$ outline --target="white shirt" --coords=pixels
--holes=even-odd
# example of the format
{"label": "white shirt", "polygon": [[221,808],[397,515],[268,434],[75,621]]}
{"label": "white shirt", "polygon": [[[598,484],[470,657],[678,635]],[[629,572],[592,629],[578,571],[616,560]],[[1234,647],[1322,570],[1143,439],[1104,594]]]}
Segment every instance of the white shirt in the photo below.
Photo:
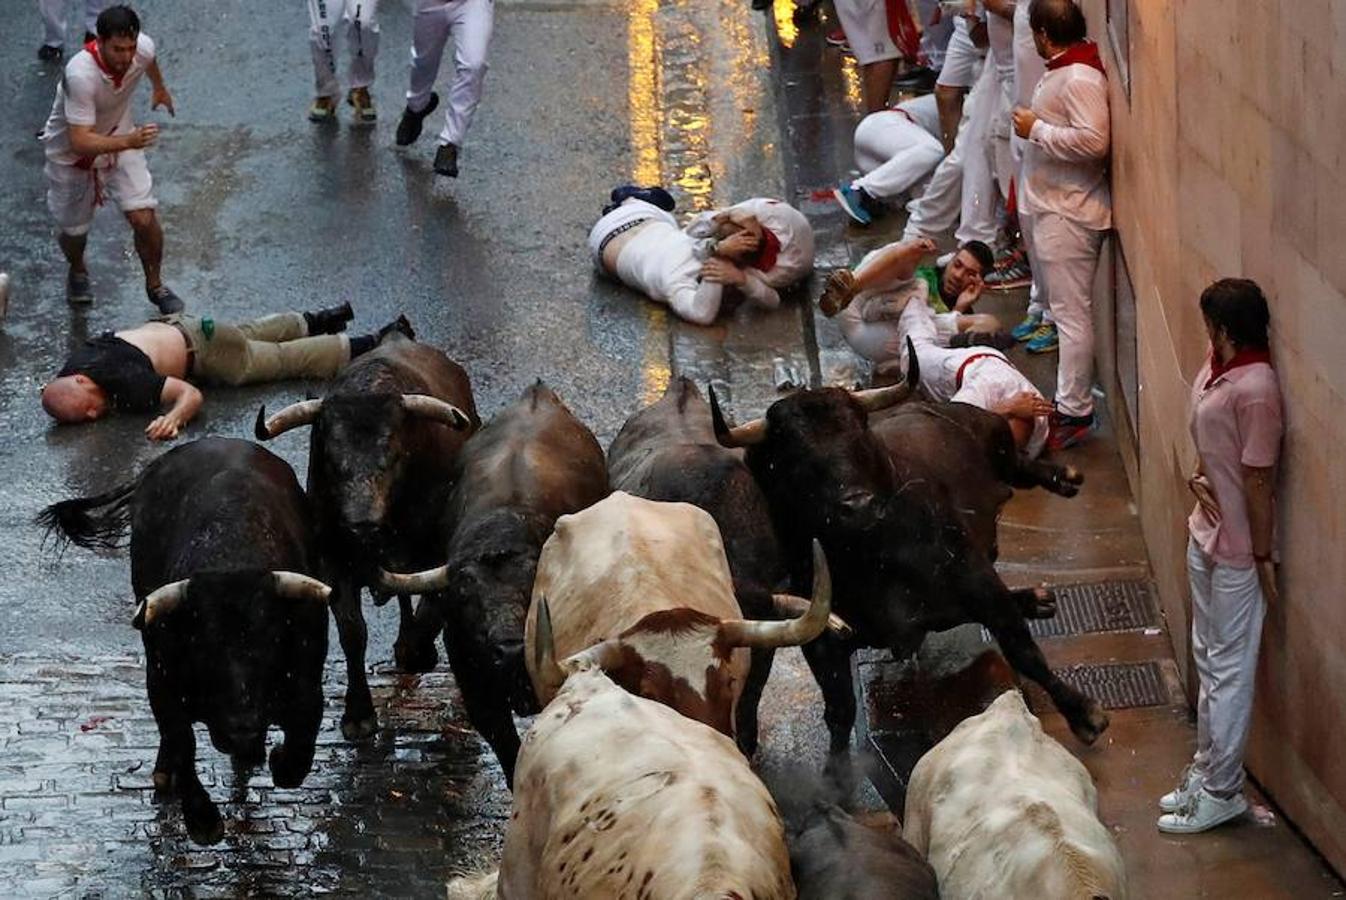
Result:
{"label": "white shirt", "polygon": [[[130,109],[130,101],[138,84],[155,57],[155,42],[142,32],[138,37],[135,55],[128,70],[117,85],[111,75],[103,71],[88,50],[82,50],[74,55],[66,66],[50,115],[41,135],[48,161],[64,165],[75,165],[80,158],[70,150],[68,129],[70,125],[92,126],[95,132],[103,136],[128,134],[134,127]],[[114,154],[104,154],[96,164],[102,166],[112,165]]]}
{"label": "white shirt", "polygon": [[1038,118],[1030,132],[1024,154],[1019,200],[1022,209],[1032,214],[1055,213],[1085,228],[1101,231],[1111,227],[1111,200],[1106,168],[1110,144],[1110,124],[1107,78],[1092,66],[1078,63],[1046,70],[1033,93],[1031,108]]}

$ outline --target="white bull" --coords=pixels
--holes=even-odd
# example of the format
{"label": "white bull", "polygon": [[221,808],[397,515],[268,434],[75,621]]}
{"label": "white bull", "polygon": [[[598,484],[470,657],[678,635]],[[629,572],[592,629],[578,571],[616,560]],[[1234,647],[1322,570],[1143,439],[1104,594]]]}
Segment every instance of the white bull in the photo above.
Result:
{"label": "white bull", "polygon": [[708,512],[688,504],[651,501],[616,491],[607,498],[578,513],[560,517],[540,556],[525,632],[525,661],[540,702],[545,705],[554,697],[564,677],[556,666],[540,670],[537,660],[537,615],[540,601],[545,598],[551,611],[557,659],[583,654],[630,692],[667,704],[687,716],[734,736],[734,711],[750,666],[749,648],[797,645],[813,639],[829,624],[830,582],[821,550],[815,545],[815,580],[813,601],[778,594],[777,608],[804,608],[800,618],[776,622],[743,620],[718,527]]}
{"label": "white bull", "polygon": [[940,895],[945,900],[992,900],[996,898],[1041,898],[1045,900],[1124,900],[1126,893],[1123,861],[1108,829],[1098,820],[1096,790],[1085,767],[1042,729],[1017,690],[1000,695],[984,713],[965,720],[920,759],[912,773],[905,804],[904,838],[926,857],[938,876]]}
{"label": "white bull", "polygon": [[587,900],[622,897],[645,900],[787,900],[796,897],[781,819],[771,797],[732,742],[721,734],[658,703],[628,694],[595,667],[574,673],[536,721],[520,750],[514,784],[514,799],[500,871],[484,878],[459,880],[449,885],[449,900],[496,897],[505,900]]}

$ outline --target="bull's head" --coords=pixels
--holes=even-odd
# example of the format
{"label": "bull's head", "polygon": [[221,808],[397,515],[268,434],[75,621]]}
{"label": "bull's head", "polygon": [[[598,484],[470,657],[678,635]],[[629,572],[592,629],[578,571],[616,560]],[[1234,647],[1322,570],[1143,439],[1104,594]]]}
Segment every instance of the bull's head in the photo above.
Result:
{"label": "bull's head", "polygon": [[296,572],[255,570],[236,572],[206,572],[156,588],[141,601],[131,624],[143,631],[151,670],[149,685],[190,696],[201,713],[216,748],[251,762],[259,762],[268,724],[267,705],[274,693],[294,686],[279,683],[301,658],[312,662],[314,684],[320,684],[322,661],[326,652],[328,586],[313,578]]}
{"label": "bull's head", "polygon": [[814,541],[814,591],[811,599],[789,598],[780,605],[807,603],[806,611],[799,617],[776,622],[717,618],[686,607],[651,613],[622,633],[559,662],[555,659],[552,629],[546,598],[539,598],[534,662],[542,696],[554,696],[570,673],[597,666],[628,691],[661,702],[732,737],[734,733],[734,712],[748,668],[750,648],[774,648],[807,644],[830,625],[831,579],[821,546]]}

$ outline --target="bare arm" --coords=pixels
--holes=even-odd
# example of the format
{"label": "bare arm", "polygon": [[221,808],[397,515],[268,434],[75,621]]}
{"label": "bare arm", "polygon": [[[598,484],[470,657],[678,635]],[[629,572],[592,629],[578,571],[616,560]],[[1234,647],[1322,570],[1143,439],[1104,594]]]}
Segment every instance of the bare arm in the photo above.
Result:
{"label": "bare arm", "polygon": [[1275,467],[1253,467],[1244,465],[1243,470],[1243,481],[1253,552],[1263,592],[1268,602],[1275,602],[1278,595],[1275,582],[1275,565],[1271,558],[1274,510],[1273,503]]}
{"label": "bare arm", "polygon": [[923,258],[936,250],[935,244],[929,239],[922,238],[910,241],[893,243],[883,248],[854,272],[854,292],[869,290],[891,282],[910,279]]}
{"label": "bare arm", "polygon": [[70,125],[68,130],[71,149],[78,156],[96,156],[102,154],[115,153],[130,149],[139,149],[152,145],[157,138],[158,126],[153,124],[139,126],[128,134],[118,135],[101,135],[88,125]]}
{"label": "bare arm", "polygon": [[204,399],[199,389],[184,380],[171,376],[166,378],[161,397],[161,404],[171,404],[167,411],[153,420],[146,429],[148,439],[162,441],[177,437],[179,432],[198,412]]}
{"label": "bare arm", "polygon": [[151,106],[152,110],[162,106],[166,108],[170,115],[175,117],[175,110],[172,97],[166,86],[156,58],[150,62],[146,69],[146,73],[152,85]]}

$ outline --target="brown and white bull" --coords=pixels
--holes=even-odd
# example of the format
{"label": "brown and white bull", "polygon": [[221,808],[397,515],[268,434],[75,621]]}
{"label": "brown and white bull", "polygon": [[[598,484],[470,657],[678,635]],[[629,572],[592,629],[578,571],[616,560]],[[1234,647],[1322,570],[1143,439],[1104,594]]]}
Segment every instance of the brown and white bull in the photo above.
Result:
{"label": "brown and white bull", "polygon": [[[815,547],[813,596],[800,618],[777,621],[744,620],[736,597],[719,530],[710,514],[690,504],[656,502],[618,492],[580,512],[559,518],[539,560],[525,633],[525,660],[540,702],[549,704],[565,679],[560,667],[537,668],[538,610],[542,597],[549,601],[558,659],[582,654],[630,692],[665,704],[732,737],[735,733],[735,709],[750,667],[750,649],[806,644],[829,626],[843,631],[845,626],[830,618],[830,578],[820,549]],[[794,597],[780,604],[804,602]]]}
{"label": "brown and white bull", "polygon": [[1087,769],[1059,743],[1045,733],[1017,690],[1002,693],[984,713],[965,720],[919,760],[908,783],[903,837],[927,858],[937,874],[941,898],[1041,897],[1056,900],[1123,900],[1127,896],[1123,861],[1107,827],[1098,820],[1096,791]]}

